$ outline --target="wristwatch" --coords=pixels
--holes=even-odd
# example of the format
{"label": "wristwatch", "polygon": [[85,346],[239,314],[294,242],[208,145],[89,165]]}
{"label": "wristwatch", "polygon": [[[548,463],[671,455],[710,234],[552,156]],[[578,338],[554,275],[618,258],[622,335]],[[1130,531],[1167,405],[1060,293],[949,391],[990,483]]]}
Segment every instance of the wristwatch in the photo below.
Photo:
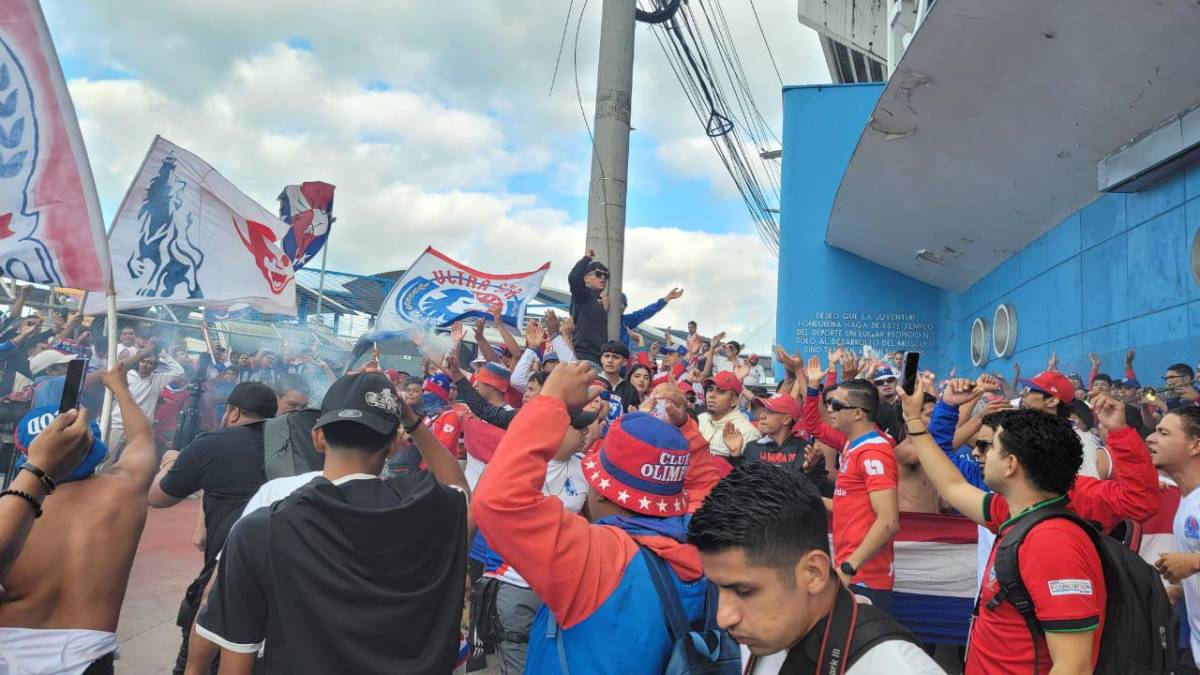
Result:
{"label": "wristwatch", "polygon": [[856,570],[854,566],[848,561],[843,561],[839,567],[840,571],[848,576],[852,577],[856,574]]}

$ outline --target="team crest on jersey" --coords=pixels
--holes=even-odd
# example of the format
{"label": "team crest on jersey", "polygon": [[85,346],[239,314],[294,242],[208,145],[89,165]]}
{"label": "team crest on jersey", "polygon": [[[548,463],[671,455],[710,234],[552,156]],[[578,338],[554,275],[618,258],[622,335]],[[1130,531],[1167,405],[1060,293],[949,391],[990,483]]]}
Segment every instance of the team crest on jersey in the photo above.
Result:
{"label": "team crest on jersey", "polygon": [[1200,540],[1200,520],[1197,519],[1195,515],[1188,515],[1184,523],[1184,534],[1185,538],[1195,540]]}

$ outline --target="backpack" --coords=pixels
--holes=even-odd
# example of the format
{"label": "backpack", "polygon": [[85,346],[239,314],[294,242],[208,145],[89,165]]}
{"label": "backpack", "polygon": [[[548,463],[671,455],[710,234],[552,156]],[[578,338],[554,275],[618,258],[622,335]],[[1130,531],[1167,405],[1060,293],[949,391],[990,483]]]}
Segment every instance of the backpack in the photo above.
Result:
{"label": "backpack", "polygon": [[651,551],[639,544],[641,549],[661,604],[665,612],[668,631],[674,646],[663,675],[741,675],[741,657],[739,645],[727,632],[717,627],[716,620],[718,600],[716,586],[706,580],[707,588],[703,630],[695,630],[689,625],[676,589],[671,579],[666,563]]}
{"label": "backpack", "polygon": [[[1157,571],[1120,541],[1104,534],[1072,511],[1059,505],[1041,508],[1023,517],[998,540],[993,569],[1000,589],[988,606],[989,610],[1005,600],[1014,605],[1025,621],[1035,644],[1041,631],[1030,596],[1020,577],[1018,562],[1019,546],[1033,526],[1052,518],[1064,518],[1074,523],[1086,532],[1096,548],[1102,565],[1107,592],[1105,620],[1099,655],[1094,672],[1104,675],[1110,674],[1173,673],[1177,667],[1175,649],[1177,642],[1174,614]],[[1034,675],[1040,672],[1035,649]]]}
{"label": "backpack", "polygon": [[312,429],[320,415],[320,410],[305,409],[278,416],[266,421],[263,429],[264,451],[264,473],[267,480],[283,477],[295,476],[306,472],[322,470],[324,461],[323,456],[316,452],[311,435]]}

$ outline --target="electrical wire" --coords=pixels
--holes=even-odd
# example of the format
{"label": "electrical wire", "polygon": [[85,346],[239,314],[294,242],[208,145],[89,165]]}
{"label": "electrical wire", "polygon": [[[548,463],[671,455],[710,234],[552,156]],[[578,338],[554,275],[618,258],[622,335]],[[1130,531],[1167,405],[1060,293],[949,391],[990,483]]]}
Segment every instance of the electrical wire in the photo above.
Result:
{"label": "electrical wire", "polygon": [[754,0],[749,0],[749,4],[751,8],[754,18],[771,62],[776,74],[781,87],[784,85],[781,75],[771,48],[766,36],[754,2]]}
{"label": "electrical wire", "polygon": [[686,99],[707,133],[720,161],[732,179],[765,245],[777,256],[779,232],[772,203],[778,204],[780,176],[776,162],[761,157],[767,147],[780,144],[778,137],[765,120],[755,101],[739,54],[720,3],[706,0],[693,0],[683,4],[672,18],[651,28],[673,73],[680,84]]}
{"label": "electrical wire", "polygon": [[570,0],[568,11],[565,19],[553,72],[548,95],[552,97],[557,74],[560,64],[572,12],[573,8],[574,0]]}

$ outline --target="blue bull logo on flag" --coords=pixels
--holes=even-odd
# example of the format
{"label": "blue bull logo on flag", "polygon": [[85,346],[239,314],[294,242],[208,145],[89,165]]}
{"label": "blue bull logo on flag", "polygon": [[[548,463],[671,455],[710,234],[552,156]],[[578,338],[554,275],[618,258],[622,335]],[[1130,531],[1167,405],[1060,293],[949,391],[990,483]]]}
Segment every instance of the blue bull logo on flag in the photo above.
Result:
{"label": "blue bull logo on flag", "polygon": [[298,271],[321,250],[327,240],[330,228],[335,219],[331,216],[335,186],[319,181],[312,181],[286,186],[279,196],[280,206],[280,218],[290,226],[279,245],[293,262],[293,268]]}
{"label": "blue bull logo on flag", "polygon": [[531,272],[516,274],[491,274],[470,268],[429,247],[398,281],[383,304],[377,325],[376,339],[382,339],[416,326],[446,328],[459,321],[474,318],[491,318],[498,308],[505,324],[517,327],[524,315],[527,304],[540,290],[543,278],[549,269],[549,263]]}

